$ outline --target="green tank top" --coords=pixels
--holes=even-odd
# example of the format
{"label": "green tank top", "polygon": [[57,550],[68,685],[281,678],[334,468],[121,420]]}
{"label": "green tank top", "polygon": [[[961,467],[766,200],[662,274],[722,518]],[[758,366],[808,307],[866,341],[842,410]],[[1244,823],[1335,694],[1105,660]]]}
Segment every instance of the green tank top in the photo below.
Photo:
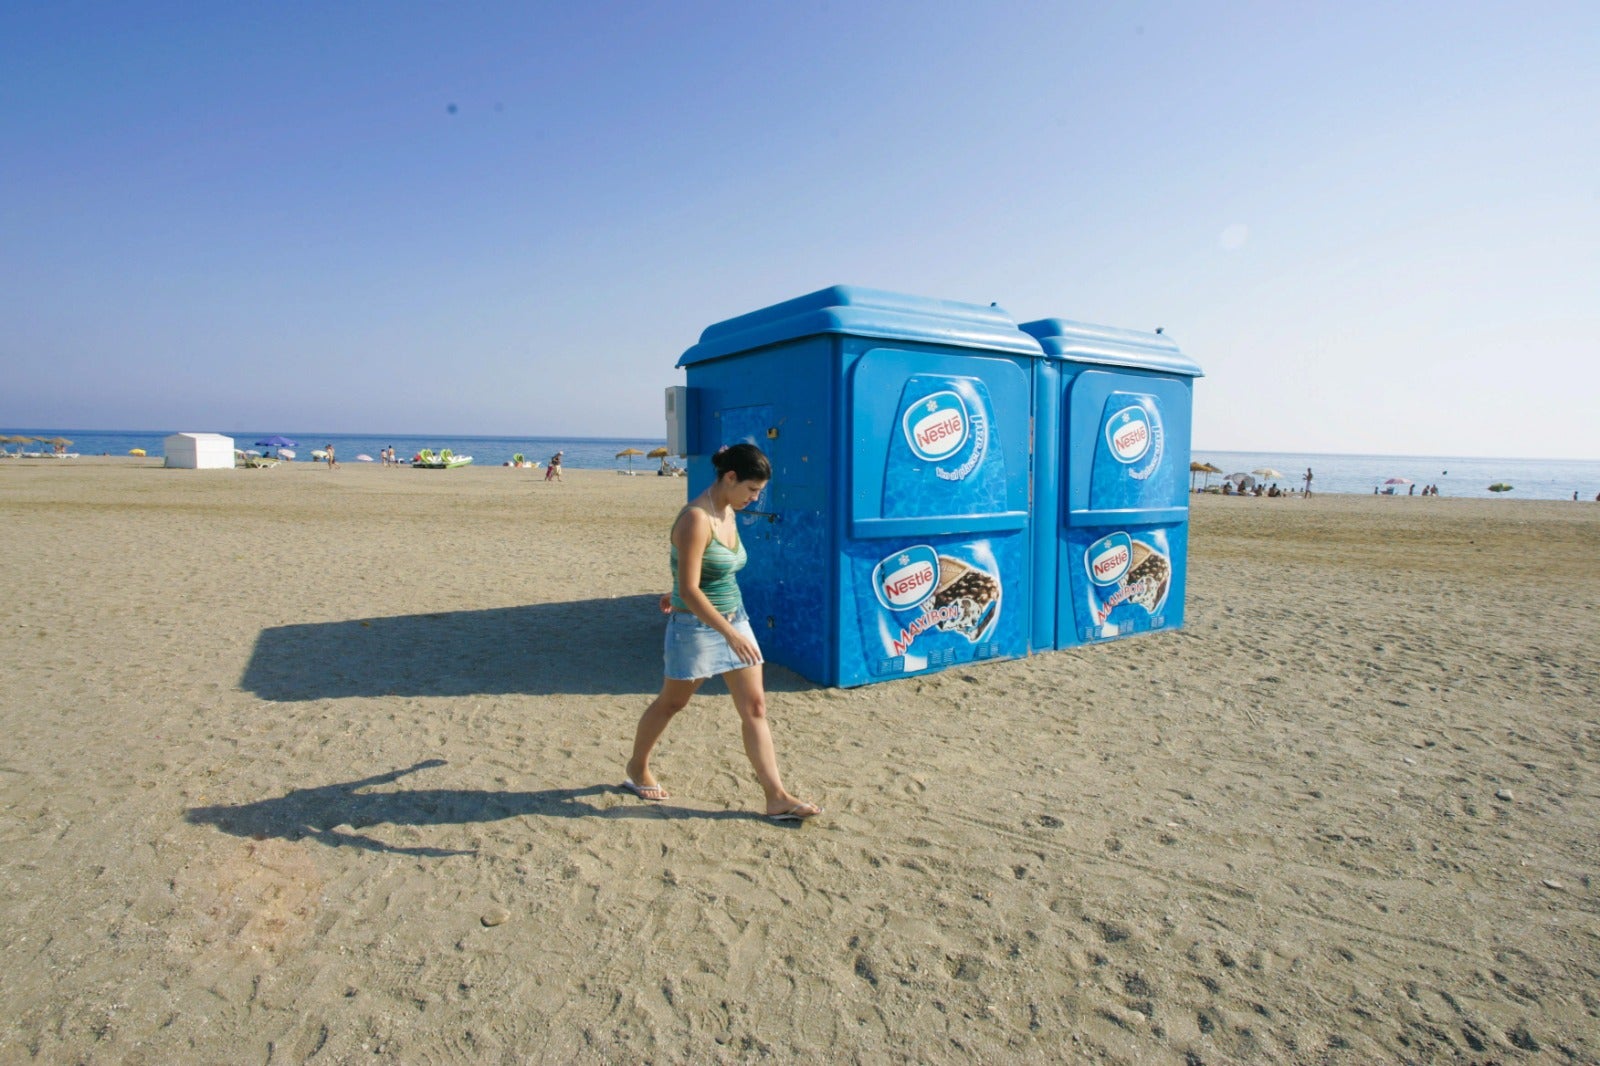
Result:
{"label": "green tank top", "polygon": [[[748,557],[735,525],[736,548],[731,550],[713,535],[709,541],[702,559],[699,587],[717,611],[725,615],[743,607],[742,596],[736,578],[737,572],[745,566]],[[684,612],[690,610],[679,595],[679,555],[677,547],[674,543],[671,548],[671,569],[673,581],[671,598],[673,607]]]}

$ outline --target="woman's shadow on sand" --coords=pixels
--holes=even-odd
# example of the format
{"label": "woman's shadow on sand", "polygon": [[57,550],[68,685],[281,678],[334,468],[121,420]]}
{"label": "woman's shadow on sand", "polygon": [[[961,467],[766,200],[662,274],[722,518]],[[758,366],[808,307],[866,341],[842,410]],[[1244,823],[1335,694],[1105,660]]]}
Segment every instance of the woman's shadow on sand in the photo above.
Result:
{"label": "woman's shadow on sand", "polygon": [[[275,626],[260,631],[240,683],[242,688],[268,701],[285,702],[345,697],[582,694],[653,695],[661,685],[663,621],[656,596],[645,595],[468,611],[434,613]],[[769,691],[799,691],[816,687],[789,671],[768,664],[764,678]]]}
{"label": "woman's shadow on sand", "polygon": [[591,801],[593,797],[623,793],[621,786],[593,785],[584,787],[523,792],[458,789],[424,789],[371,793],[358,790],[395,782],[405,775],[446,765],[445,759],[431,759],[400,769],[358,780],[295,790],[277,798],[239,804],[196,807],[185,811],[185,820],[194,825],[210,825],[233,835],[255,839],[312,840],[333,847],[348,846],[370,851],[425,857],[443,857],[476,854],[470,850],[388,844],[358,831],[377,824],[420,826],[467,824],[530,816],[569,818],[657,818],[723,820],[756,820],[762,817],[754,812],[693,810],[664,804],[600,806]]}

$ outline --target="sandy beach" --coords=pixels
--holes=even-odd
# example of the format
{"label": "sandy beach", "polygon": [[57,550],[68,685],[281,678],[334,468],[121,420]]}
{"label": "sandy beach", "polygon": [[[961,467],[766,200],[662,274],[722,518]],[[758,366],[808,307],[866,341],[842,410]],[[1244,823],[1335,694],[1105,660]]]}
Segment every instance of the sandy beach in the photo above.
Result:
{"label": "sandy beach", "polygon": [[0,640],[0,835],[0,1061],[64,1063],[687,1063],[691,1062],[1600,1063],[1600,504],[1403,498],[1194,499],[1185,630],[851,690],[822,689],[776,666],[767,670],[774,733],[788,785],[829,812],[799,829],[768,824],[720,684],[673,724],[655,766],[674,799],[647,806],[617,788],[637,717],[658,687],[667,530],[684,482],[574,469],[560,485],[511,468],[166,471],[153,459],[0,462],[5,623]]}

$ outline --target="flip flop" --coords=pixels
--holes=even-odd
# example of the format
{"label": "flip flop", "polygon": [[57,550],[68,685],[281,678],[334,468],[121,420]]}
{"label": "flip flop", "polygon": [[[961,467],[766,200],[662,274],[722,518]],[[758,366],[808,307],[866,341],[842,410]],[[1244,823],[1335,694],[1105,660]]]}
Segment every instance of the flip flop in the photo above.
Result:
{"label": "flip flop", "polygon": [[783,811],[766,815],[769,820],[778,823],[797,823],[824,813],[822,809],[813,803],[801,802]]}
{"label": "flip flop", "polygon": [[629,778],[625,778],[622,787],[643,800],[650,802],[659,802],[669,797],[664,788],[658,785],[639,785]]}

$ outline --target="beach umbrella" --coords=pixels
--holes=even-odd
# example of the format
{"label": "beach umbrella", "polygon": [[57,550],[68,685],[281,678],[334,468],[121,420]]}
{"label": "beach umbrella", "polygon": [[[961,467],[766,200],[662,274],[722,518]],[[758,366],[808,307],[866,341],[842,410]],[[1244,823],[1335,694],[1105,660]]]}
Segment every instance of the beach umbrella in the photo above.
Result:
{"label": "beach umbrella", "polygon": [[1251,471],[1255,475],[1267,479],[1281,479],[1284,475],[1275,469],[1268,467],[1263,467]]}
{"label": "beach umbrella", "polygon": [[647,457],[652,458],[662,458],[666,457],[670,454],[669,449],[663,446],[653,449],[647,453]]}
{"label": "beach umbrella", "polygon": [[1412,484],[1412,480],[1401,477],[1390,477],[1384,481],[1384,485],[1408,485]]}
{"label": "beach umbrella", "polygon": [[1222,474],[1222,469],[1208,462],[1203,463],[1192,460],[1190,465],[1191,479],[1191,487],[1193,480],[1193,474],[1200,473],[1204,475],[1203,487],[1208,487],[1210,474]]}
{"label": "beach umbrella", "polygon": [[375,461],[373,457],[368,454],[363,453],[358,455],[355,457],[358,461],[371,462]]}
{"label": "beach umbrella", "polygon": [[131,456],[143,457],[147,454],[145,449],[141,448],[134,448],[129,450],[128,454]]}
{"label": "beach umbrella", "polygon": [[34,437],[22,435],[8,435],[4,437],[0,437],[0,443],[10,444],[13,443],[19,445],[19,456],[22,451],[22,447],[35,441]]}
{"label": "beach umbrella", "polygon": [[[279,449],[281,454],[281,449],[296,446],[297,442],[279,435],[274,435],[255,442],[255,446]],[[293,457],[291,452],[289,459]]]}
{"label": "beach umbrella", "polygon": [[630,447],[618,452],[616,457],[621,458],[625,457],[628,458],[630,470],[632,468],[633,458],[645,454],[642,450]]}
{"label": "beach umbrella", "polygon": [[1512,490],[1513,486],[1507,483],[1501,482],[1497,482],[1488,486],[1488,491],[1499,493],[1507,492]]}

